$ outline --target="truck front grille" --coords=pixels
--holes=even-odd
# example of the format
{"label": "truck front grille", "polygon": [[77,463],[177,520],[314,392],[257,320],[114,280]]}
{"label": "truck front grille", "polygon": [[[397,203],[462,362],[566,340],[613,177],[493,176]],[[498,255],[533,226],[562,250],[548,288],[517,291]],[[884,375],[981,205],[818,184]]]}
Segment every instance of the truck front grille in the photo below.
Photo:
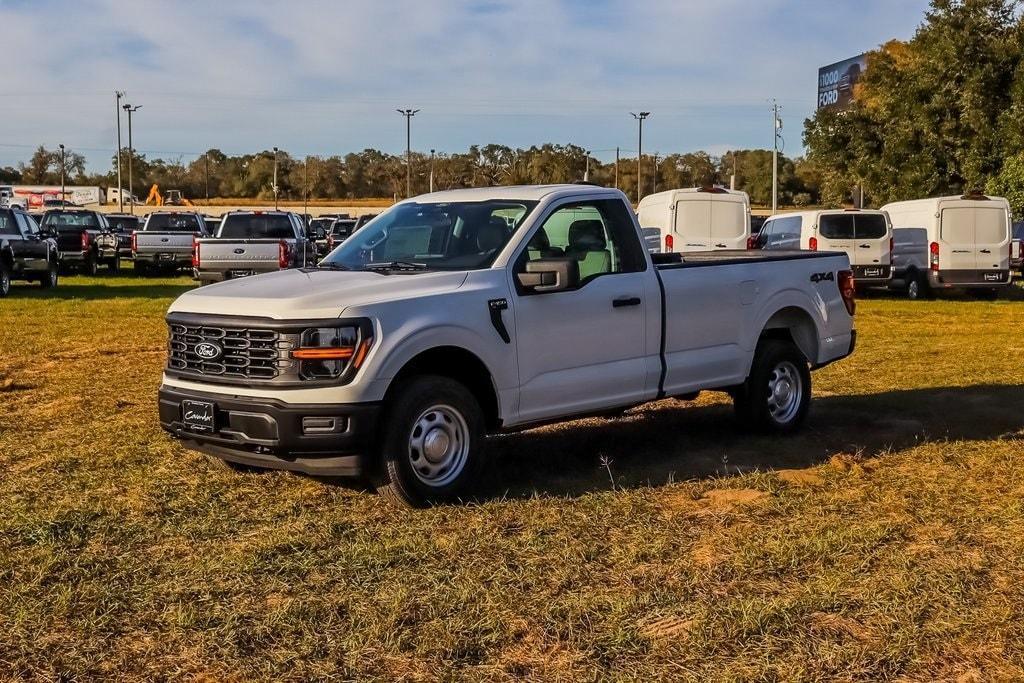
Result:
{"label": "truck front grille", "polygon": [[[250,328],[238,328],[170,323],[168,367],[179,372],[214,378],[218,377],[271,380],[278,376],[281,356],[279,344],[280,334],[274,330]],[[201,355],[197,350],[197,346],[207,353]]]}

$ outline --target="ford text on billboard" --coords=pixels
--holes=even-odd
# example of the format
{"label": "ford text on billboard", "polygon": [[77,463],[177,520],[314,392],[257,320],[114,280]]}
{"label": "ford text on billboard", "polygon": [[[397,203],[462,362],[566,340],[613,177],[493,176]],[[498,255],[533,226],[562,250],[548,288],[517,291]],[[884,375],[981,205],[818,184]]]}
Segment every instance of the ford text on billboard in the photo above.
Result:
{"label": "ford text on billboard", "polygon": [[817,104],[818,108],[843,109],[849,107],[853,100],[854,86],[866,70],[867,62],[865,54],[859,55],[819,69],[818,74],[818,97]]}

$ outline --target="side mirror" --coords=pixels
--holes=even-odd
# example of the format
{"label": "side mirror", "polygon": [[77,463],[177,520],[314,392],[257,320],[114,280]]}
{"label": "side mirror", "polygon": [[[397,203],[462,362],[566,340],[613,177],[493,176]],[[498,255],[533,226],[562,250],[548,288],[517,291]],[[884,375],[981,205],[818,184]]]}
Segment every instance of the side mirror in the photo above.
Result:
{"label": "side mirror", "polygon": [[566,259],[552,258],[527,261],[525,265],[525,272],[516,273],[518,281],[525,290],[540,293],[562,291],[575,288],[579,282],[579,269],[578,262],[574,259]]}

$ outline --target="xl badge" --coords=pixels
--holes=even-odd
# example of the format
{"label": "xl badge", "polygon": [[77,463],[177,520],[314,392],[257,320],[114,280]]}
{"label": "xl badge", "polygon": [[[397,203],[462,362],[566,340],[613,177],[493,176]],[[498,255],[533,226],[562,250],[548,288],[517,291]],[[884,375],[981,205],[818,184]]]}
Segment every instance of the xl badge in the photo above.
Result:
{"label": "xl badge", "polygon": [[216,343],[203,341],[197,344],[194,349],[197,356],[198,356],[204,360],[211,361],[218,359],[223,353],[222,347]]}

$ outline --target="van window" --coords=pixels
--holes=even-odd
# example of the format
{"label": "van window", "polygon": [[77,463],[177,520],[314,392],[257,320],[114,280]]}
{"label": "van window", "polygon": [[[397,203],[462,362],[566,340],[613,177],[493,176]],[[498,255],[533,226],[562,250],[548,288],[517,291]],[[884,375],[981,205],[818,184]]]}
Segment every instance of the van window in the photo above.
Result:
{"label": "van window", "polygon": [[880,239],[885,237],[887,233],[887,226],[885,216],[878,214],[854,214],[854,232],[856,239]]}
{"label": "van window", "polygon": [[967,208],[950,208],[942,210],[941,219],[941,238],[947,242],[957,244],[974,244],[974,217],[975,209]]}
{"label": "van window", "polygon": [[746,211],[745,206],[742,202],[726,201],[711,202],[712,219],[711,226],[711,237],[715,239],[736,238],[746,233]]}
{"label": "van window", "polygon": [[842,214],[827,214],[819,216],[818,231],[821,236],[828,239],[855,239],[854,220],[854,216],[851,212]]}
{"label": "van window", "polygon": [[997,208],[985,209],[976,209],[975,218],[976,222],[975,233],[975,242],[981,244],[996,244],[1007,240],[1007,216],[1005,210]]}

